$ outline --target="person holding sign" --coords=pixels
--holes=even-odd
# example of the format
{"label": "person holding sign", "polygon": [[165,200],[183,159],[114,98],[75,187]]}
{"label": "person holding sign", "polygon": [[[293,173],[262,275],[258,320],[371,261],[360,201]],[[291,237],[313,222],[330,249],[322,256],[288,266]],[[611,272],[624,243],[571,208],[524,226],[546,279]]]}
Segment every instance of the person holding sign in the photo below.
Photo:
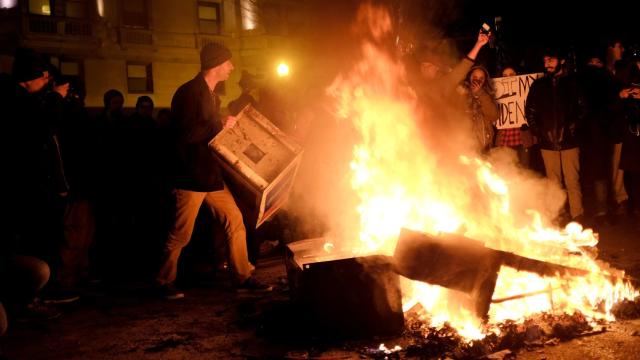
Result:
{"label": "person holding sign", "polygon": [[566,73],[565,66],[565,58],[558,50],[548,49],[543,54],[545,76],[534,81],[528,95],[525,110],[528,126],[539,140],[542,155],[547,177],[565,186],[567,190],[571,220],[580,221],[583,216],[582,194],[580,179],[580,167],[577,131],[583,116],[583,101],[576,78]]}
{"label": "person holding sign", "polygon": [[[527,127],[521,127],[502,128],[498,130],[496,135],[495,146],[500,147],[509,147],[516,151],[520,165],[525,168],[529,168],[530,158],[529,148],[535,143],[530,131],[526,131]],[[518,75],[513,66],[506,66],[502,69],[501,76],[504,78],[514,77]]]}

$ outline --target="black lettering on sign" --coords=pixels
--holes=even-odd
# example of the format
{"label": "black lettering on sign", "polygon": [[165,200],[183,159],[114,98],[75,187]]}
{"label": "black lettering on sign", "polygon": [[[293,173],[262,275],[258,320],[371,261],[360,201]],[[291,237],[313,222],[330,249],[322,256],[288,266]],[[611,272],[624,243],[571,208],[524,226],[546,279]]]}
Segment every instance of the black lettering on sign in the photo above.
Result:
{"label": "black lettering on sign", "polygon": [[495,100],[499,100],[518,95],[515,89],[517,78],[504,78],[506,79],[495,83],[496,85],[498,84],[501,86],[496,86],[496,94],[499,94]]}
{"label": "black lettering on sign", "polygon": [[512,101],[508,103],[509,117],[509,124],[512,125],[517,123],[517,113],[515,113],[517,105],[517,101]]}
{"label": "black lettering on sign", "polygon": [[527,94],[532,83],[536,80],[537,76],[538,75],[526,75],[528,76],[523,76],[519,77],[519,94],[522,95]]}
{"label": "black lettering on sign", "polygon": [[500,116],[496,123],[497,128],[514,128],[526,123],[525,110],[526,98],[534,81],[541,75],[539,74],[528,74],[519,76],[504,78],[494,82],[496,89],[496,99],[499,105],[500,112]]}
{"label": "black lettering on sign", "polygon": [[503,126],[509,121],[510,115],[509,109],[507,104],[503,103],[500,103],[500,115],[499,122],[498,126]]}
{"label": "black lettering on sign", "polygon": [[525,109],[524,100],[522,104],[517,103],[516,106],[516,115],[517,123],[524,123],[526,122],[525,113]]}

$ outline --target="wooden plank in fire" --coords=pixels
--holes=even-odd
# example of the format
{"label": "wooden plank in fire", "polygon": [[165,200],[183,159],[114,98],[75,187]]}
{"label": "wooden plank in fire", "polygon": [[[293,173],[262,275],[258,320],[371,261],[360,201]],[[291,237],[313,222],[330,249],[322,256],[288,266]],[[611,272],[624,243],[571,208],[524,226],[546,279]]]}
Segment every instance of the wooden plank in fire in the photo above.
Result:
{"label": "wooden plank in fire", "polygon": [[[508,266],[520,271],[532,272],[544,277],[565,276],[585,276],[590,274],[589,270],[580,269],[529,258],[508,252],[485,247],[481,242],[458,235],[452,234],[437,236],[422,233],[402,228],[393,257],[395,270],[401,275],[414,280],[421,281],[468,293],[475,300],[474,310],[479,317],[484,317],[488,313],[499,271],[501,266]],[[613,283],[621,278],[612,275],[604,275]],[[524,294],[518,298],[535,295],[536,294]],[[506,301],[513,299],[496,299]]]}
{"label": "wooden plank in fire", "polygon": [[401,275],[411,279],[441,286],[466,293],[472,297],[474,302],[472,311],[479,317],[485,317],[488,312],[500,268],[502,262],[501,255],[495,251],[474,240],[455,235],[435,236],[409,230],[402,228],[393,257],[395,270]]}
{"label": "wooden plank in fire", "polygon": [[589,270],[580,269],[529,258],[505,251],[493,250],[498,253],[502,260],[502,265],[508,266],[520,271],[532,272],[541,276],[552,277],[558,275],[583,276],[590,274]]}

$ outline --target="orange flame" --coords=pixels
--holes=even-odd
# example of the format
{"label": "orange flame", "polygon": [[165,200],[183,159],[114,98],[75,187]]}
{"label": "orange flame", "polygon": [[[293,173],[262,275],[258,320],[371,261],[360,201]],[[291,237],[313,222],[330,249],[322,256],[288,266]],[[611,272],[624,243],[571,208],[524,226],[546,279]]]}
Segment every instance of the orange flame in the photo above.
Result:
{"label": "orange flame", "polygon": [[[488,248],[513,252],[527,257],[589,271],[589,276],[571,276],[544,278],[532,273],[521,272],[505,267],[501,269],[493,298],[505,300],[490,307],[490,322],[497,322],[507,319],[520,319],[540,311],[571,312],[578,310],[593,318],[613,319],[610,309],[617,300],[636,297],[639,293],[623,280],[624,273],[596,260],[591,251],[598,241],[597,234],[573,222],[564,229],[553,228],[547,218],[559,209],[559,201],[548,201],[554,198],[563,199],[562,190],[555,185],[516,168],[514,164],[493,164],[478,157],[472,150],[460,149],[459,154],[442,158],[435,155],[440,151],[420,138],[417,125],[416,97],[406,84],[404,67],[396,60],[369,40],[361,45],[362,59],[348,74],[339,76],[327,91],[337,100],[337,115],[352,121],[362,138],[353,150],[351,186],[359,198],[359,243],[350,244],[354,252],[392,254],[401,228],[406,228],[432,234],[457,233],[484,241]],[[480,321],[463,305],[470,300],[463,294],[436,286],[407,280],[403,282],[404,306],[406,311],[418,303],[429,312],[432,326],[448,322],[468,339],[481,338]],[[367,18],[377,40],[389,30],[387,12],[369,9],[359,14]],[[451,119],[427,119],[427,121],[459,121]],[[443,159],[453,159],[454,165],[442,163]],[[509,300],[524,293],[530,296]]]}

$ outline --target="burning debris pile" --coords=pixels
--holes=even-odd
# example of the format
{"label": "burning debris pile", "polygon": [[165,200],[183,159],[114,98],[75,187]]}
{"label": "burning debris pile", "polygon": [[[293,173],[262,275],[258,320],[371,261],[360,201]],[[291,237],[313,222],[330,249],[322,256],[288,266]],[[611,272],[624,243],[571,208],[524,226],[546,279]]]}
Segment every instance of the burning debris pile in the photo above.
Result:
{"label": "burning debris pile", "polygon": [[[350,166],[350,192],[357,200],[342,199],[332,229],[325,238],[309,239],[288,245],[287,267],[293,296],[303,304],[314,335],[344,338],[364,338],[397,336],[405,329],[398,343],[368,347],[362,343],[349,345],[349,349],[373,358],[504,358],[521,349],[535,350],[571,339],[605,332],[607,321],[640,315],[640,300],[630,301],[639,295],[623,272],[597,258],[598,235],[574,222],[561,229],[553,223],[567,197],[560,187],[499,157],[478,154],[468,140],[472,136],[461,114],[444,101],[437,104],[438,112],[421,102],[408,84],[405,66],[384,42],[391,38],[393,23],[385,10],[364,5],[358,16],[360,30],[370,29],[360,47],[362,57],[349,72],[339,75],[327,90],[336,101],[336,116],[344,120],[343,126],[357,134]],[[427,83],[430,92],[439,92],[436,83]]]}
{"label": "burning debris pile", "polygon": [[[490,358],[502,359],[521,350],[536,351],[576,338],[604,333],[607,328],[608,303],[604,298],[593,306],[587,304],[585,308],[592,311],[589,316],[578,310],[554,309],[554,297],[562,305],[563,293],[571,290],[549,287],[542,290],[505,297],[495,297],[494,288],[500,267],[504,265],[549,277],[564,274],[568,276],[586,276],[586,272],[486,248],[478,244],[464,246],[469,239],[458,238],[453,242],[450,235],[440,238],[403,229],[393,258],[379,255],[358,257],[345,253],[327,251],[323,238],[305,240],[288,245],[287,265],[293,294],[297,294],[298,304],[302,306],[310,333],[319,338],[334,339],[370,339],[376,336],[391,337],[403,334],[392,342],[394,347],[363,345],[363,342],[347,343],[346,348],[370,357],[383,359],[404,358],[448,358],[457,359]],[[457,312],[462,314],[475,312],[475,317],[483,319],[475,330],[453,325],[446,320],[442,321],[442,313],[424,307],[421,301],[401,301],[397,272],[419,279],[424,286],[441,285],[443,292],[452,291],[447,297],[450,309],[457,307]],[[489,315],[489,308],[504,304],[517,309],[530,298],[542,297],[542,302],[550,302],[550,310],[497,321]],[[625,300],[615,303],[610,312],[619,319],[640,318],[640,296],[635,301]],[[370,344],[371,340],[364,340],[364,344]]]}
{"label": "burning debris pile", "polygon": [[[354,256],[394,255],[395,271],[404,277],[401,283],[403,311],[407,311],[419,303],[429,315],[424,324],[425,332],[421,341],[443,339],[441,349],[466,341],[478,341],[485,348],[496,350],[517,344],[527,332],[524,323],[544,312],[557,323],[548,325],[540,341],[569,338],[588,331],[587,327],[570,325],[602,320],[613,321],[612,306],[624,299],[632,299],[639,294],[628,282],[623,272],[597,259],[598,235],[574,222],[562,229],[551,224],[565,201],[565,194],[559,186],[518,168],[514,163],[480,155],[463,139],[472,137],[458,110],[442,111],[454,106],[440,102],[436,117],[432,108],[419,101],[408,85],[406,70],[396,56],[382,45],[392,31],[392,22],[384,9],[365,6],[359,15],[359,26],[370,29],[370,35],[361,45],[362,58],[350,72],[340,75],[327,91],[336,99],[336,115],[353,125],[359,136],[354,146],[351,167],[351,187],[359,202],[350,209],[348,201],[340,215],[342,234],[333,234],[335,238],[359,240],[354,242],[336,241],[330,245]],[[422,234],[432,243],[405,251],[401,242],[403,229]],[[498,336],[487,332],[488,325],[508,324]],[[470,351],[480,345],[459,345]],[[425,131],[447,136],[430,136],[424,136]]]}
{"label": "burning debris pile", "polygon": [[430,327],[425,320],[426,314],[423,309],[413,309],[407,313],[405,319],[406,323],[404,335],[399,342],[403,344],[392,349],[382,346],[375,348],[365,348],[357,350],[364,355],[379,359],[429,358],[472,359],[507,359],[515,356],[518,351],[534,351],[542,349],[547,346],[554,346],[563,341],[567,341],[575,338],[599,334],[606,331],[605,323],[590,323],[588,319],[580,313],[555,315],[544,313],[526,319],[522,324],[509,320],[493,326],[488,335],[482,339],[474,340],[469,342],[447,323],[440,327]]}

